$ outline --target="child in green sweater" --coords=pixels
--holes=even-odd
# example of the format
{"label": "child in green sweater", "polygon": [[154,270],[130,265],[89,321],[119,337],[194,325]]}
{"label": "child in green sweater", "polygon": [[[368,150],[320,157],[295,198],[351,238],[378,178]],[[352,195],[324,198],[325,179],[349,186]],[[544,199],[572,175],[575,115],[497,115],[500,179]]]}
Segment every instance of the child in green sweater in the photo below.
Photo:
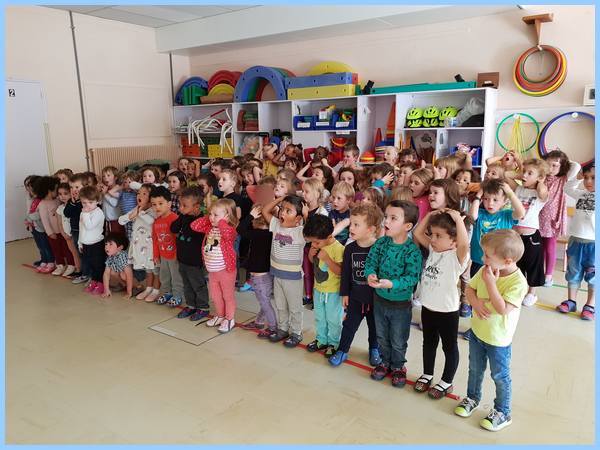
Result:
{"label": "child in green sweater", "polygon": [[380,381],[391,371],[393,387],[403,387],[406,383],[405,357],[410,330],[412,314],[412,305],[411,298],[415,287],[419,281],[422,269],[422,256],[418,246],[407,236],[418,220],[419,210],[414,203],[401,200],[392,200],[386,208],[384,226],[386,235],[377,240],[370,250],[365,265],[365,274],[368,283],[374,290],[374,313],[377,338],[382,361],[371,373],[371,378]]}

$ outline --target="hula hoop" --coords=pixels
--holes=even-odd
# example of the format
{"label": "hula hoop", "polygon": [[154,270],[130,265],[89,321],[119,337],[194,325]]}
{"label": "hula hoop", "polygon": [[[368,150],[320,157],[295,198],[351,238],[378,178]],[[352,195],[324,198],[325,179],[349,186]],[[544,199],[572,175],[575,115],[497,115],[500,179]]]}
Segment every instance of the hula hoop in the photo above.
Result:
{"label": "hula hoop", "polygon": [[[518,89],[526,95],[535,96],[544,96],[553,92],[559,88],[565,80],[567,72],[567,62],[566,57],[562,51],[556,47],[545,45],[530,48],[526,51],[517,59],[513,73],[513,80]],[[555,58],[555,65],[551,74],[544,78],[540,79],[534,79],[528,76],[525,71],[525,64],[528,58],[535,53],[544,51],[549,53]]]}
{"label": "hula hoop", "polygon": [[504,146],[500,140],[499,136],[499,132],[502,126],[506,120],[513,117],[517,115],[526,117],[532,121],[536,128],[536,138],[531,146],[527,147],[524,152],[528,151],[534,147],[538,141],[537,135],[539,137],[540,130],[539,123],[530,115],[523,113],[513,113],[503,118],[498,125],[496,133],[496,140],[502,149],[503,149],[507,152],[511,150]]}
{"label": "hula hoop", "polygon": [[[561,118],[567,116],[574,114],[580,115],[590,119],[595,122],[595,116],[586,112],[576,111],[571,111],[559,115],[555,117],[546,123],[541,132],[538,141],[538,152],[541,158],[543,158],[547,154],[547,150],[545,142],[545,138],[548,130],[552,124]],[[591,163],[594,159],[594,158],[582,164],[583,167]]]}

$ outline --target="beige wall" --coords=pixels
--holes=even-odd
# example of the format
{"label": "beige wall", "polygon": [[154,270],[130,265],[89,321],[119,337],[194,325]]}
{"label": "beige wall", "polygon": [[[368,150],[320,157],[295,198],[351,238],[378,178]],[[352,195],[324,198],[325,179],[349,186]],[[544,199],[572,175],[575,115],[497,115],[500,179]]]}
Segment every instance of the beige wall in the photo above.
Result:
{"label": "beige wall", "polygon": [[[380,86],[426,82],[451,82],[458,72],[467,80],[475,80],[478,72],[500,71],[500,83],[498,109],[531,108],[549,108],[582,105],[584,85],[594,83],[594,6],[535,6],[535,11],[522,11],[515,8],[512,12],[444,23],[358,34],[334,39],[319,39],[286,44],[278,44],[239,51],[227,51],[190,58],[192,75],[208,77],[218,69],[242,70],[256,64],[286,68],[301,76],[315,64],[329,59],[347,63],[358,72],[362,81],[373,80]],[[543,26],[542,42],[561,48],[568,58],[568,73],[566,81],[558,91],[546,97],[535,98],[523,94],[514,86],[511,75],[514,63],[520,54],[535,44],[535,33],[533,27],[524,25],[520,17],[541,12],[554,12],[554,22]],[[577,158],[592,155],[593,141],[593,129],[588,122],[577,123],[558,123],[549,134],[548,145],[559,145]],[[535,76],[539,63],[533,59],[531,67]],[[550,59],[546,57],[542,70]],[[523,134],[529,136],[526,125]]]}
{"label": "beige wall", "polygon": [[[156,53],[154,29],[105,20],[74,13],[74,18],[87,124],[89,148],[144,144],[159,144],[172,142],[171,125],[172,117],[170,80],[168,55]],[[79,99],[75,70],[74,56],[68,12],[35,6],[6,7],[6,78],[40,80],[45,90],[54,168],[69,167],[75,170],[85,170],[85,155]],[[188,57],[176,56],[174,60],[174,78],[176,82],[189,76]]]}

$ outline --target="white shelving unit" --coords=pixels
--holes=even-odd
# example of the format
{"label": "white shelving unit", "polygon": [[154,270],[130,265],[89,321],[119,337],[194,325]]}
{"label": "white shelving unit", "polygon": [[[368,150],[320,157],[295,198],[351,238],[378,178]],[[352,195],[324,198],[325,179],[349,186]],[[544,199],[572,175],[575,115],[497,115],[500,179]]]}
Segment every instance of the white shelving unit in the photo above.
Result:
{"label": "white shelving unit", "polygon": [[[413,140],[424,135],[429,141],[437,158],[448,155],[453,147],[460,142],[482,146],[482,175],[485,170],[485,159],[493,154],[496,117],[497,90],[490,88],[477,88],[440,91],[431,91],[344,97],[324,99],[270,101],[181,106],[175,106],[175,126],[187,123],[190,118],[194,120],[204,117],[225,108],[229,111],[233,122],[233,145],[236,152],[246,135],[261,132],[271,133],[275,129],[291,132],[293,141],[302,143],[305,148],[321,145],[329,146],[331,138],[335,136],[344,136],[354,140],[362,151],[373,149],[377,129],[381,129],[382,137],[385,138],[391,108],[395,101],[396,109],[394,124],[394,145],[398,147],[412,136]],[[411,107],[426,108],[431,105],[437,106],[441,109],[447,106],[454,106],[461,109],[472,96],[485,101],[484,127],[428,128],[406,128],[405,117]],[[356,110],[356,127],[348,129],[343,128],[332,130],[293,130],[293,117],[300,115],[318,115],[319,110],[333,104],[337,110],[350,109]],[[256,113],[258,117],[258,131],[237,130],[237,114],[242,109]]]}

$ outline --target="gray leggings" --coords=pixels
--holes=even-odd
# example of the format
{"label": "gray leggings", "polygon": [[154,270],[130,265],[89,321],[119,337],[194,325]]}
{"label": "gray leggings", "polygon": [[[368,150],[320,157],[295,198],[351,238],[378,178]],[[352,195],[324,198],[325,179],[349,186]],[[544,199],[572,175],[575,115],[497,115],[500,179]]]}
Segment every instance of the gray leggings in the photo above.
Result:
{"label": "gray leggings", "polygon": [[252,275],[250,279],[250,283],[254,290],[258,302],[260,306],[260,310],[255,320],[259,323],[266,322],[268,328],[274,330],[277,324],[275,311],[271,303],[271,299],[273,291],[273,276],[267,273],[259,276]]}

